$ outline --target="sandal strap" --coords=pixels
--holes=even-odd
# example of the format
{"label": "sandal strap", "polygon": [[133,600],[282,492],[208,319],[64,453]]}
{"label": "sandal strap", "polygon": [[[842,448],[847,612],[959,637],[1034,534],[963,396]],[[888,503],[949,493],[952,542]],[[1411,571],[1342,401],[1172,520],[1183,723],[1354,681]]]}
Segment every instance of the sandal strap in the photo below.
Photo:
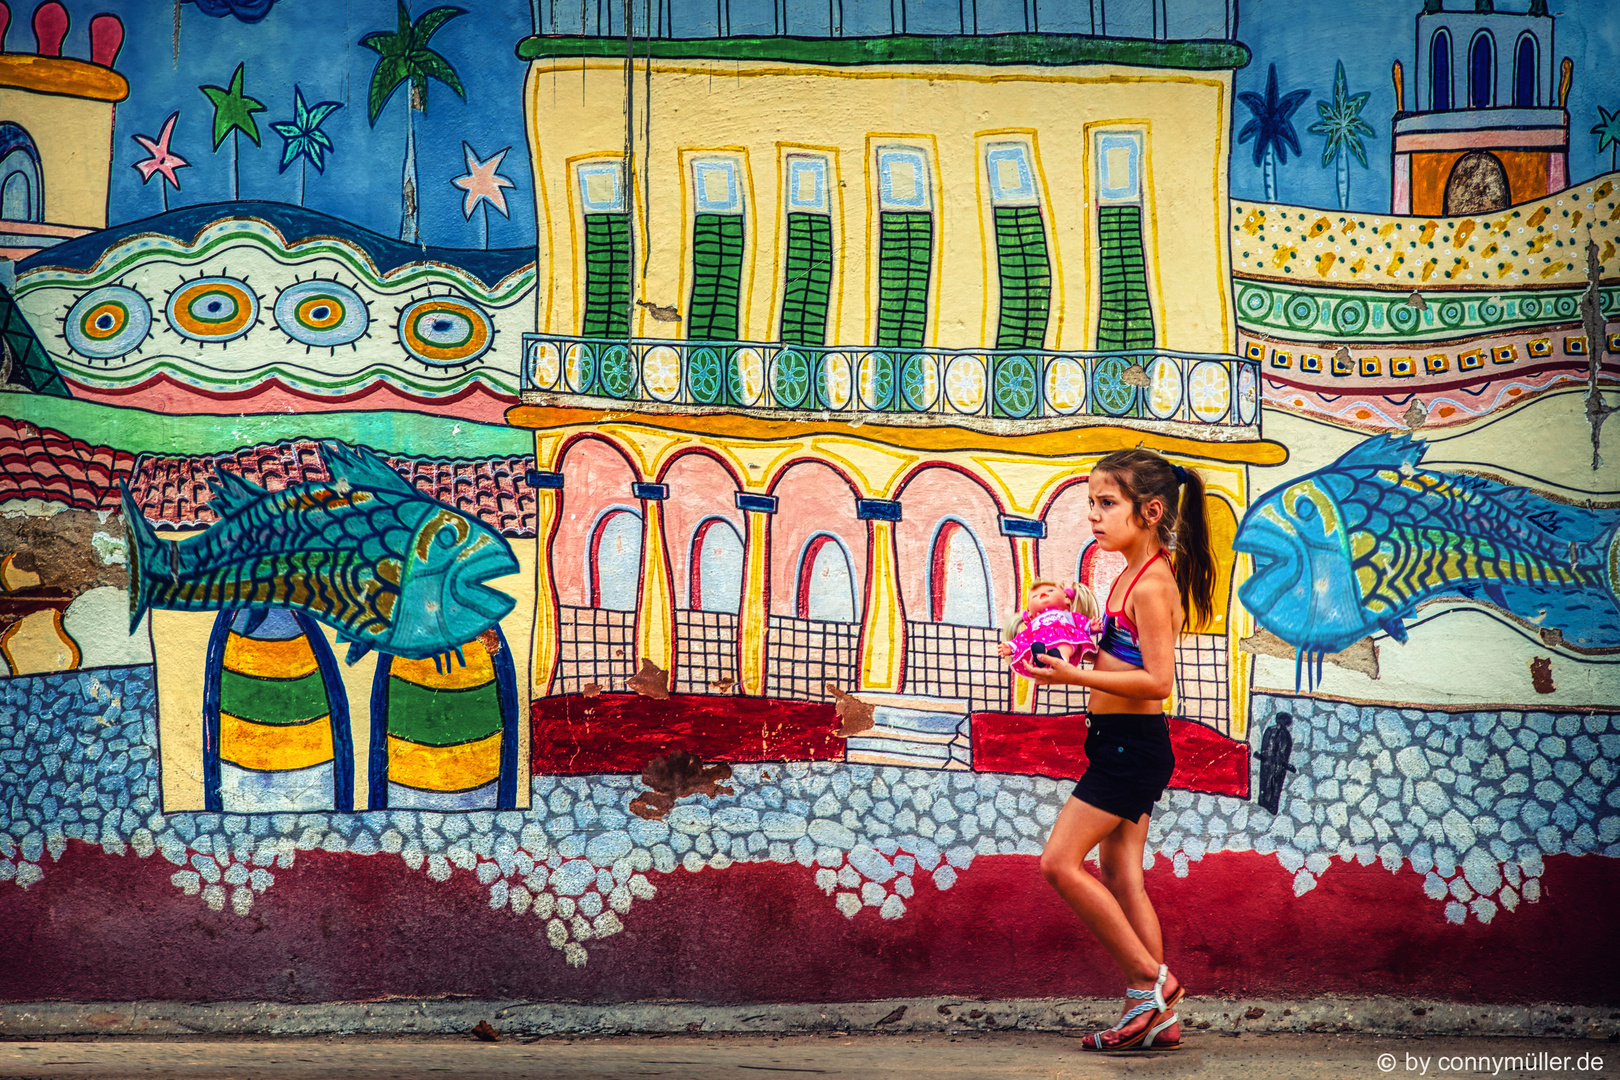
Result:
{"label": "sandal strap", "polygon": [[1155,1000],[1158,994],[1158,987],[1142,990],[1130,989],[1126,989],[1126,996],[1132,1000],[1149,1001]]}

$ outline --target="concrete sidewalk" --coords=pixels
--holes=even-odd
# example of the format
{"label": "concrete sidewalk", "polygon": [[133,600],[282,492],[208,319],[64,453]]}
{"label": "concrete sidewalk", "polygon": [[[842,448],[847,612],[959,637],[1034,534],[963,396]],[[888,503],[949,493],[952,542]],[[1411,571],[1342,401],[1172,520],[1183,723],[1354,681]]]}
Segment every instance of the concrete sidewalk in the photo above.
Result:
{"label": "concrete sidewalk", "polygon": [[1058,1034],[1008,1033],[659,1036],[648,1035],[582,1039],[551,1037],[482,1042],[469,1037],[228,1039],[67,1039],[0,1043],[0,1077],[107,1080],[149,1077],[171,1080],[402,1080],[409,1078],[592,1080],[627,1077],[665,1077],[683,1080],[739,1080],[775,1075],[871,1080],[875,1078],[1088,1080],[1092,1078],[1197,1076],[1202,1080],[1337,1080],[1341,1078],[1501,1076],[1620,1077],[1620,1045],[1594,1039],[1450,1038],[1302,1034],[1190,1034],[1183,1049],[1174,1052],[1097,1055],[1081,1053],[1076,1039]]}

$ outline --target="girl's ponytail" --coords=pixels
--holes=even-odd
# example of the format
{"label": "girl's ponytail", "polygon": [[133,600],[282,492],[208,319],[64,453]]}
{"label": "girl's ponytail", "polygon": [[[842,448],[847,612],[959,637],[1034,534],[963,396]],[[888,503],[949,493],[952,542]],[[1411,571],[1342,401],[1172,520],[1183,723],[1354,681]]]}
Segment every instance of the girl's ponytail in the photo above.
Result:
{"label": "girl's ponytail", "polygon": [[1183,631],[1208,623],[1214,615],[1214,588],[1216,575],[1203,482],[1197,471],[1172,463],[1152,451],[1139,448],[1111,453],[1099,461],[1093,470],[1113,477],[1139,516],[1147,499],[1159,498],[1167,510],[1158,527],[1161,544],[1173,553],[1173,570],[1183,610]]}

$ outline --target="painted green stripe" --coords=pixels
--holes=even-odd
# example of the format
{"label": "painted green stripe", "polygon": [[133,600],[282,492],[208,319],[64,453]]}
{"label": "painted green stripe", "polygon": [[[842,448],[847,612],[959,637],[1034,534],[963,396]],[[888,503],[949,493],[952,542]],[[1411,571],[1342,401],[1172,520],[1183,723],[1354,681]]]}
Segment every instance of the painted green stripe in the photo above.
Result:
{"label": "painted green stripe", "polygon": [[[658,59],[754,60],[850,66],[881,64],[968,64],[1055,66],[1085,64],[1114,64],[1162,68],[1209,70],[1245,67],[1251,52],[1239,42],[1212,40],[1155,41],[1066,34],[1001,34],[993,35],[900,35],[865,38],[740,37],[638,41],[636,49]],[[624,58],[624,38],[543,36],[526,38],[517,44],[517,57],[526,60],[584,57]]]}
{"label": "painted green stripe", "polygon": [[502,722],[497,688],[493,681],[477,687],[458,690],[430,689],[392,676],[389,681],[388,734],[418,743],[435,746],[447,746],[484,738],[501,730]]}
{"label": "painted green stripe", "polygon": [[329,713],[329,704],[319,670],[295,679],[260,679],[221,669],[220,706],[222,712],[259,723],[274,725],[297,724]]}

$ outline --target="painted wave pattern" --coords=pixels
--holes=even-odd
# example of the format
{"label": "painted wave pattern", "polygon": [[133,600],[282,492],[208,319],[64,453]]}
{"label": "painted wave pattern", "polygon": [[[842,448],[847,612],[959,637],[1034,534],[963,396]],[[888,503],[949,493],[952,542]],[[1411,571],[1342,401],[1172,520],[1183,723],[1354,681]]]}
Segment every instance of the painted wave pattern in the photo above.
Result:
{"label": "painted wave pattern", "polygon": [[1284,281],[1318,280],[1322,282],[1416,288],[1443,285],[1585,285],[1585,246],[1589,235],[1600,247],[1600,263],[1613,268],[1620,232],[1620,174],[1611,174],[1534,202],[1489,215],[1455,218],[1432,218],[1336,213],[1296,206],[1232,202],[1231,252],[1234,274]]}
{"label": "painted wave pattern", "polygon": [[[735,766],[730,796],[685,798],[659,823],[627,812],[641,785],[630,776],[534,777],[530,810],[457,814],[409,811],[251,815],[160,812],[153,673],[145,666],[8,680],[0,700],[0,876],[26,889],[40,880],[72,839],[100,846],[107,854],[162,858],[175,866],[170,882],[211,909],[244,915],[304,851],[396,857],[436,882],[469,872],[488,890],[490,908],[537,919],[548,942],[576,967],[588,962],[587,943],[619,933],[634,902],[656,896],[652,872],[722,870],[736,862],[798,863],[845,917],[902,918],[922,874],[944,891],[985,854],[1037,854],[1069,788],[1051,778],[808,762]],[[1457,714],[1256,694],[1253,730],[1260,732],[1281,711],[1293,715],[1295,774],[1276,816],[1246,800],[1182,791],[1169,792],[1150,825],[1145,866],[1164,860],[1183,878],[1207,855],[1236,850],[1274,854],[1302,896],[1338,861],[1414,870],[1451,923],[1484,922],[1541,898],[1540,879],[1547,854],[1620,856],[1620,716],[1483,711]]]}
{"label": "painted wave pattern", "polygon": [[1586,380],[1570,373],[1553,371],[1476,386],[1477,394],[1462,388],[1426,393],[1419,391],[1397,395],[1353,394],[1331,395],[1308,390],[1271,379],[1262,378],[1262,398],[1266,405],[1328,420],[1341,425],[1372,432],[1407,431],[1413,426],[1408,415],[1415,402],[1423,410],[1422,425],[1433,428],[1465,423],[1520,404],[1560,388],[1585,388]]}
{"label": "painted wave pattern", "polygon": [[18,301],[65,378],[86,388],[125,392],[166,378],[214,395],[237,393],[273,382],[313,398],[349,395],[379,382],[414,396],[439,399],[481,384],[503,397],[517,395],[520,342],[536,277],[531,264],[488,289],[477,277],[441,261],[414,263],[380,274],[362,248],[338,238],[315,238],[287,246],[273,226],[254,220],[228,219],[205,229],[190,246],[154,233],[133,237],[112,248],[88,274],[45,267],[19,278]]}

